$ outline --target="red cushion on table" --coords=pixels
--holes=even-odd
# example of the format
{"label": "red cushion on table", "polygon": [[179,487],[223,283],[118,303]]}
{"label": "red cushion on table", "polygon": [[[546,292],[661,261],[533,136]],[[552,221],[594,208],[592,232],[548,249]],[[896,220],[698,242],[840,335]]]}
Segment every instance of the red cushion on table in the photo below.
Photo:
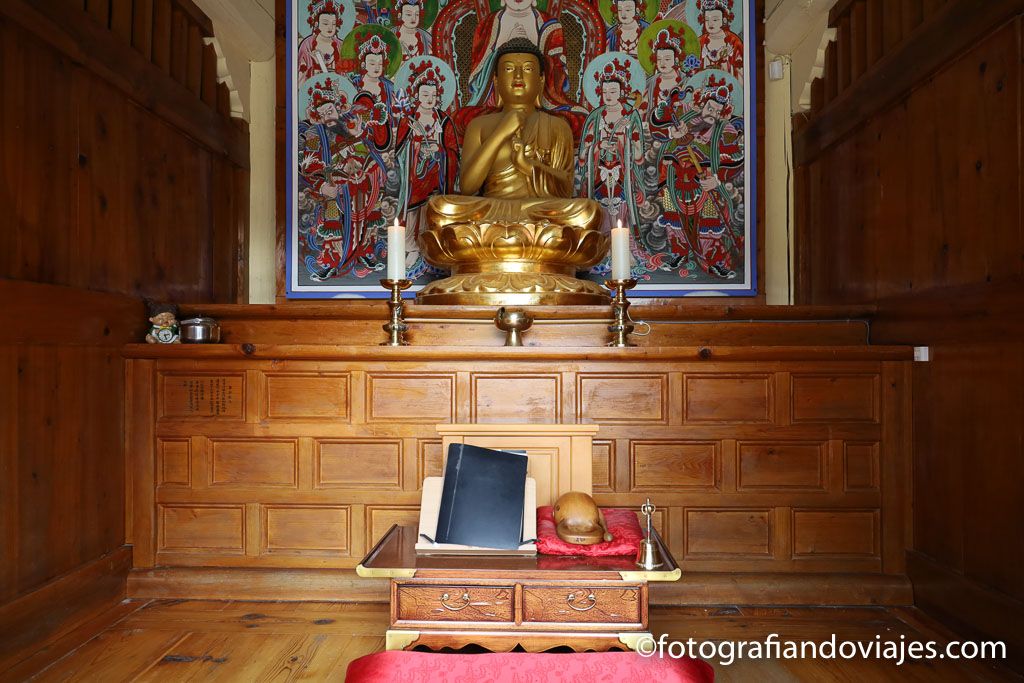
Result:
{"label": "red cushion on table", "polygon": [[537,549],[539,553],[554,555],[568,555],[597,557],[626,555],[636,557],[643,535],[635,512],[628,509],[607,508],[602,510],[609,531],[613,537],[612,541],[589,545],[578,545],[565,542],[557,535],[552,506],[542,506],[537,509]]}
{"label": "red cushion on table", "polygon": [[351,662],[347,670],[346,683],[531,683],[713,683],[714,670],[705,662],[688,658],[677,659],[652,657],[646,658],[634,652],[567,653],[517,653],[449,654],[409,651],[385,651],[361,657]]}

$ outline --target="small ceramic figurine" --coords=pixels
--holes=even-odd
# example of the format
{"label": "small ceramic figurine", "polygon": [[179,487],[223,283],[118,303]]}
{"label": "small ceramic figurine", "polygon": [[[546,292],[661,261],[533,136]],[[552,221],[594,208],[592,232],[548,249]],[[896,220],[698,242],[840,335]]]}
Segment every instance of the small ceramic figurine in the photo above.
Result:
{"label": "small ceramic figurine", "polygon": [[146,342],[152,344],[175,344],[180,343],[179,327],[177,319],[177,307],[173,304],[166,304],[150,303],[149,308],[151,327],[146,336]]}

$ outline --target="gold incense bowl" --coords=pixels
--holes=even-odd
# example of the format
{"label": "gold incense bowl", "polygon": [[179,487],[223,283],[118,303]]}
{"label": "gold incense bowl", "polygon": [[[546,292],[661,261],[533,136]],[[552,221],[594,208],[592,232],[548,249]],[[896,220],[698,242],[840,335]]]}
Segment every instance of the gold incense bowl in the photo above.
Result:
{"label": "gold incense bowl", "polygon": [[598,264],[609,252],[609,237],[597,230],[546,222],[539,223],[501,222],[455,223],[421,232],[417,241],[427,263],[451,271],[451,276],[428,284],[417,295],[417,303],[451,305],[603,305],[608,303],[609,294],[596,283],[576,277],[576,273]]}

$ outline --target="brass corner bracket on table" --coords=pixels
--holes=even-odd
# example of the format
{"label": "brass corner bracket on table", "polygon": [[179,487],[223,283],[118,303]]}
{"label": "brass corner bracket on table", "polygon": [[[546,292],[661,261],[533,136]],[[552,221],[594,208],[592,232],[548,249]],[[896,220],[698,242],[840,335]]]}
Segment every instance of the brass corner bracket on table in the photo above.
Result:
{"label": "brass corner bracket on table", "polygon": [[649,640],[654,641],[652,633],[648,632],[627,632],[617,634],[619,641],[628,648],[633,651],[638,651],[639,643],[644,640]]}
{"label": "brass corner bracket on table", "polygon": [[623,581],[636,582],[644,581],[649,582],[670,582],[679,580],[681,577],[681,568],[677,568],[671,571],[655,570],[627,570],[618,572]]}
{"label": "brass corner bracket on table", "polygon": [[420,631],[392,630],[388,629],[385,634],[385,650],[389,651],[398,650],[403,650],[420,638]]}
{"label": "brass corner bracket on table", "polygon": [[357,576],[365,578],[386,578],[405,579],[415,577],[416,569],[412,568],[369,568],[360,563],[355,568]]}

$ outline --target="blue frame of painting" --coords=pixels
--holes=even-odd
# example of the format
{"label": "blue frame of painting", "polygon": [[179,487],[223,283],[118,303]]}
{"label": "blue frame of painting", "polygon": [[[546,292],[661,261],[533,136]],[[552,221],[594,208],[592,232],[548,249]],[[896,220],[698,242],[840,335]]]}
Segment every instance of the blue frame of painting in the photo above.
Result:
{"label": "blue frame of painting", "polygon": [[[749,297],[758,295],[758,217],[757,204],[758,170],[757,71],[744,86],[747,144],[747,179],[745,186],[746,198],[745,205],[754,209],[751,213],[753,229],[749,231],[745,243],[745,265],[750,274],[749,286],[742,289],[703,289],[683,290],[635,289],[632,298],[673,298],[718,296]],[[374,299],[387,298],[390,294],[382,288],[378,291],[344,292],[319,292],[297,291],[292,289],[294,262],[293,256],[294,210],[294,189],[295,130],[294,119],[295,97],[293,59],[295,52],[295,28],[296,0],[288,0],[286,16],[286,128],[286,174],[286,200],[287,222],[286,249],[286,299]],[[744,32],[752,31],[756,37],[755,0],[742,0],[748,6]],[[760,68],[754,53],[756,41],[744,38],[744,64],[754,64]],[[403,296],[410,299],[415,296],[415,291],[406,291]]]}

